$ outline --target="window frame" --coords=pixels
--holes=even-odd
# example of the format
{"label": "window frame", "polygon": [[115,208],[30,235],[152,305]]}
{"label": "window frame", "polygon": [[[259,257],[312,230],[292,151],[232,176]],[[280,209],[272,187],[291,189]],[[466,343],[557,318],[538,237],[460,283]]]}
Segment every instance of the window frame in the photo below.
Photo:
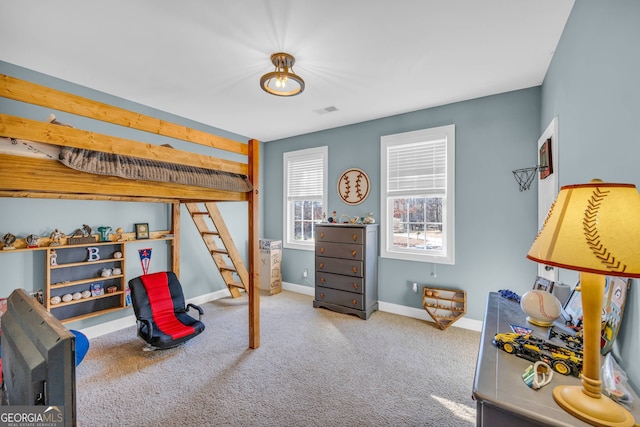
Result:
{"label": "window frame", "polygon": [[[295,240],[294,208],[291,204],[289,193],[289,170],[291,162],[309,161],[319,158],[322,162],[322,191],[321,200],[323,208],[323,212],[326,212],[328,192],[328,146],[323,146],[287,152],[283,152],[283,228],[283,248],[315,251],[315,241],[313,237],[309,240]],[[318,200],[312,198],[308,200]],[[319,222],[319,219],[313,223]]]}
{"label": "window frame", "polygon": [[[381,166],[380,170],[381,198],[381,257],[386,258],[443,264],[455,264],[455,124],[383,136],[381,138]],[[422,249],[395,249],[390,245],[393,241],[393,204],[388,200],[399,197],[388,194],[388,147],[392,146],[407,145],[424,142],[441,140],[446,137],[446,187],[443,199],[443,249],[429,252]],[[417,191],[413,193],[405,193],[405,197],[427,197],[435,195]],[[443,196],[436,194],[437,198]]]}

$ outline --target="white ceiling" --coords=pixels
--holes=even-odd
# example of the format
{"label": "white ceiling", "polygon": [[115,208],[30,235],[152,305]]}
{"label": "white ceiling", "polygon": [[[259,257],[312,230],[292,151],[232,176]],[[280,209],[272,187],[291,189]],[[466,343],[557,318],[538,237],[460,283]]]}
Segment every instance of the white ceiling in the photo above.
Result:
{"label": "white ceiling", "polygon": [[[0,60],[50,75],[245,136],[268,141],[541,84],[575,0],[191,0],[114,0],[103,2],[80,0],[0,0]],[[306,90],[294,98],[280,98],[260,90],[259,76],[273,70],[269,55],[282,50],[296,56],[294,71],[306,81]],[[335,112],[318,114],[327,107],[338,108]]]}

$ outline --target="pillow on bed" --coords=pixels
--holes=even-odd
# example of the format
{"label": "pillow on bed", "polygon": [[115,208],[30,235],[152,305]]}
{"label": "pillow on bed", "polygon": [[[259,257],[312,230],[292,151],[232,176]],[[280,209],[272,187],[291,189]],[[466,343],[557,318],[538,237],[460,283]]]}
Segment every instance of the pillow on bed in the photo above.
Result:
{"label": "pillow on bed", "polygon": [[[59,156],[60,150],[59,146],[19,139],[0,137],[0,154],[5,154],[29,157],[50,159],[57,160]],[[50,114],[48,117],[47,122],[63,126],[72,127],[71,125],[59,122],[54,114]]]}
{"label": "pillow on bed", "polygon": [[60,147],[53,145],[41,143],[25,140],[0,137],[0,153],[21,156],[51,159],[57,160],[59,155]]}

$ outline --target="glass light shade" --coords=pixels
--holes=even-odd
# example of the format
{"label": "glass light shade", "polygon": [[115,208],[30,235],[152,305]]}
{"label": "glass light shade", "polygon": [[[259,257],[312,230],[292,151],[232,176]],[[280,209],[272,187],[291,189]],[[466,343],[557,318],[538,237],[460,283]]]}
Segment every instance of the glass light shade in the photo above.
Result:
{"label": "glass light shade", "polygon": [[295,62],[295,58],[291,55],[283,52],[272,54],[271,60],[275,68],[273,71],[262,76],[260,80],[260,85],[265,92],[278,96],[294,96],[303,92],[305,88],[305,82],[301,77],[294,73],[292,67]]}

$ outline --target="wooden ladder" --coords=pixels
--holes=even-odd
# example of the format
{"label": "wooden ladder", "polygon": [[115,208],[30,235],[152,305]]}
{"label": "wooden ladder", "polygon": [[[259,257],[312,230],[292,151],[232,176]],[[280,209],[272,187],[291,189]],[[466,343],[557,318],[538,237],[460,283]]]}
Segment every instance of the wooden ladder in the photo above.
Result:
{"label": "wooden ladder", "polygon": [[[215,201],[204,203],[184,203],[203,239],[217,267],[233,298],[241,297],[239,289],[243,289],[248,293],[249,282],[249,278],[247,269],[240,256]],[[237,275],[238,281],[234,275]],[[231,265],[227,262],[230,261]]]}

